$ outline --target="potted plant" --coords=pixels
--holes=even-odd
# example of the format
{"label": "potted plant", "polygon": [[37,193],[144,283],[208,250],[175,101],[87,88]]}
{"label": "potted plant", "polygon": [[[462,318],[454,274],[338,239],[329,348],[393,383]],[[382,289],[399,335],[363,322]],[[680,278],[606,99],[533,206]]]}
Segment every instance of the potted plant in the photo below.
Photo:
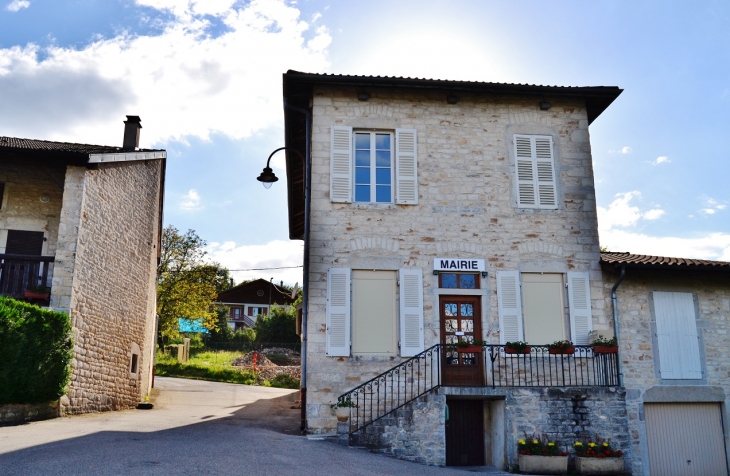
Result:
{"label": "potted plant", "polygon": [[351,408],[357,408],[357,405],[352,402],[350,395],[344,398],[340,398],[336,403],[330,405],[333,410],[334,408],[337,418],[338,422],[347,422],[350,416]]}
{"label": "potted plant", "polygon": [[573,446],[576,453],[576,469],[579,474],[592,475],[601,475],[618,474],[624,471],[623,451],[619,450],[615,450],[611,447],[610,440],[605,440],[596,436],[595,440],[576,441]]}
{"label": "potted plant", "polygon": [[594,353],[599,354],[609,354],[618,353],[618,348],[617,341],[616,337],[606,338],[602,336],[597,336],[593,341],[592,346]]}
{"label": "potted plant", "polygon": [[528,354],[531,352],[531,348],[527,342],[521,341],[515,341],[511,342],[506,342],[504,345],[504,352],[507,354]]}
{"label": "potted plant", "polygon": [[466,341],[460,341],[455,344],[456,348],[458,352],[467,353],[481,352],[483,350],[483,346],[486,342],[479,340],[473,340],[472,342]]}
{"label": "potted plant", "polygon": [[519,470],[521,473],[536,474],[563,474],[567,473],[568,458],[568,452],[560,450],[561,445],[559,441],[551,440],[546,435],[538,436],[533,434],[532,436],[525,435],[525,438],[518,440],[518,458]]}
{"label": "potted plant", "polygon": [[568,340],[559,340],[547,345],[549,354],[553,355],[568,354],[575,354],[575,349],[574,344]]}
{"label": "potted plant", "polygon": [[34,285],[36,286],[31,286],[26,290],[24,292],[24,297],[27,299],[31,299],[44,300],[49,298],[51,289],[49,287],[40,285]]}

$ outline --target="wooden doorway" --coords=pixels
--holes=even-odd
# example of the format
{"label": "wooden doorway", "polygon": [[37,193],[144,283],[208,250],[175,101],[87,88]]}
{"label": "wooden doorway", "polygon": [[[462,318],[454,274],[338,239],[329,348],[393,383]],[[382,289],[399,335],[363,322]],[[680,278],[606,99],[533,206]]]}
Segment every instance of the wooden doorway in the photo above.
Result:
{"label": "wooden doorway", "polygon": [[467,351],[455,346],[459,342],[466,342],[470,343],[481,339],[481,300],[479,296],[440,296],[440,316],[442,343],[448,345],[444,352],[442,380],[442,385],[475,386],[484,386],[484,352],[480,349],[474,349]]}
{"label": "wooden doorway", "polygon": [[446,424],[446,466],[485,466],[484,409],[484,400],[454,400],[448,399],[447,403],[449,411],[449,418]]}

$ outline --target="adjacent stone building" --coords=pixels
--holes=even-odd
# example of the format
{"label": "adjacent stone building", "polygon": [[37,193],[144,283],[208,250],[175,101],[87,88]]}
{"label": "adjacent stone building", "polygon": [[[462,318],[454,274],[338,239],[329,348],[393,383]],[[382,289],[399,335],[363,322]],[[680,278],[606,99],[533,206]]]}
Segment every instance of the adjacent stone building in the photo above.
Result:
{"label": "adjacent stone building", "polygon": [[231,329],[238,331],[247,328],[254,328],[258,315],[267,315],[272,305],[287,307],[293,304],[295,300],[286,289],[266,280],[260,278],[237,285],[219,293],[215,304],[225,306],[228,310],[228,324]]}
{"label": "adjacent stone building", "polygon": [[[0,206],[0,293],[32,301],[70,314],[72,322],[75,351],[71,380],[67,393],[61,400],[61,411],[66,414],[113,410],[133,407],[147,395],[151,386],[156,318],[156,268],[160,246],[166,151],[138,149],[140,121],[138,116],[126,116],[123,148],[0,137],[0,188],[2,195]],[[35,296],[27,291],[40,291]]]}

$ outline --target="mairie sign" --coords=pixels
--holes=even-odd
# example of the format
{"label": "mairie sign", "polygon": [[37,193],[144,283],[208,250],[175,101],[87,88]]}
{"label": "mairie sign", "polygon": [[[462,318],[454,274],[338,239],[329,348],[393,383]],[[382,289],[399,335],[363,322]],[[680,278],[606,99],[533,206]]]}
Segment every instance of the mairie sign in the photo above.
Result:
{"label": "mairie sign", "polygon": [[484,259],[470,259],[448,258],[435,258],[433,267],[434,271],[461,271],[482,272],[486,271]]}

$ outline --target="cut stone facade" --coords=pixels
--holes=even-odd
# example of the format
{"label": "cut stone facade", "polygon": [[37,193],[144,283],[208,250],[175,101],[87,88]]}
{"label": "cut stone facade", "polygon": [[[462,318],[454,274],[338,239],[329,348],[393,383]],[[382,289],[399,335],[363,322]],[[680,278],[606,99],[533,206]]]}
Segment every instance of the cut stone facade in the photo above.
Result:
{"label": "cut stone facade", "polygon": [[[723,421],[729,421],[727,411],[730,393],[730,332],[730,287],[725,273],[681,270],[671,271],[666,270],[654,271],[628,268],[623,281],[617,289],[620,337],[621,364],[626,397],[630,443],[634,456],[630,469],[635,476],[651,474],[647,444],[647,432],[644,408],[644,403],[672,403],[715,402],[720,404]],[[702,378],[695,380],[669,380],[661,378],[656,331],[656,319],[652,298],[653,291],[664,291],[690,293],[695,297],[697,327],[703,373]],[[619,280],[619,270],[606,266],[604,270],[604,284],[606,305],[610,306],[610,289]],[[730,445],[730,440],[725,435],[725,446]]]}
{"label": "cut stone facade", "polygon": [[50,308],[70,314],[73,331],[74,353],[71,378],[66,394],[60,399],[60,414],[70,414],[133,408],[149,393],[152,377],[156,307],[156,268],[159,245],[164,165],[162,160],[115,162],[84,166],[64,165],[64,159],[56,159],[51,166],[46,156],[34,157],[31,152],[26,160],[0,159],[0,181],[6,184],[0,216],[0,254],[5,252],[8,230],[40,231],[44,233],[43,256],[54,257],[46,284],[51,287]]}

